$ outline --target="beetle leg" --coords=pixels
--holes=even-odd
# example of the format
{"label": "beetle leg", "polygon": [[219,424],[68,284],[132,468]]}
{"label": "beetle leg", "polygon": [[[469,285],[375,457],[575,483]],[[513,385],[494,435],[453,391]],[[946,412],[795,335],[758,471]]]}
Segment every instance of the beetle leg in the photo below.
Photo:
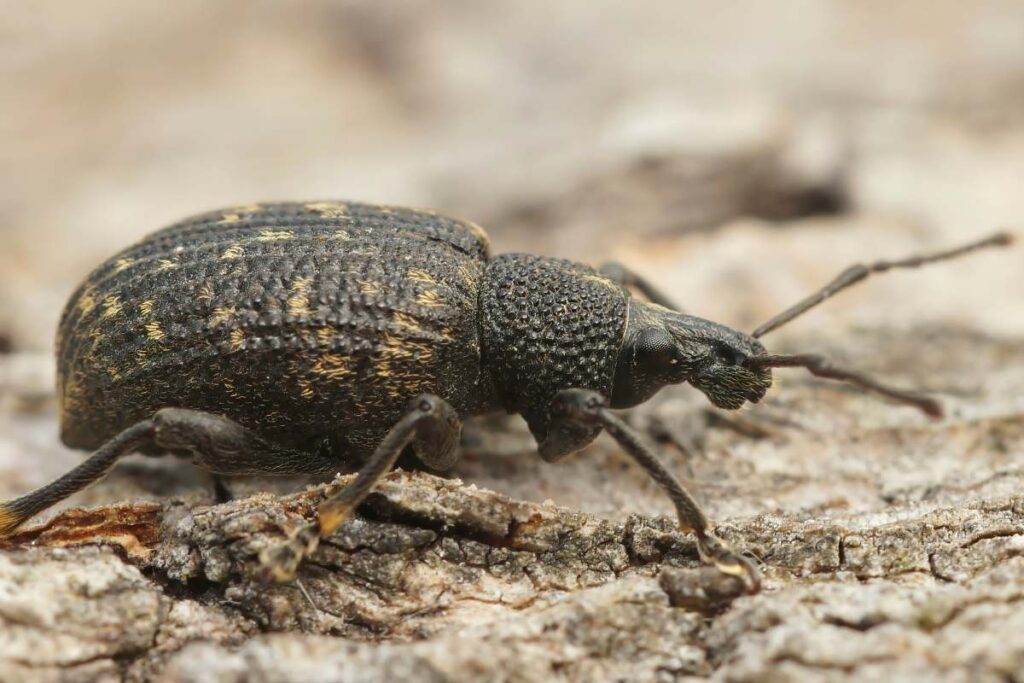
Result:
{"label": "beetle leg", "polygon": [[144,420],[126,429],[99,448],[86,460],[66,474],[46,485],[14,500],[0,504],[0,537],[7,536],[32,517],[104,477],[121,457],[134,452],[144,445],[152,441],[155,431],[153,420]]}
{"label": "beetle leg", "polygon": [[[552,403],[553,423],[561,434],[571,434],[570,424],[577,423],[576,433],[589,436],[583,444],[592,439],[600,429],[606,430],[667,494],[675,506],[680,527],[685,531],[691,531],[696,536],[698,551],[703,560],[713,564],[724,573],[736,576],[744,580],[752,592],[760,590],[761,574],[754,565],[724,541],[710,532],[708,519],[692,496],[631,428],[609,410],[607,399],[592,390],[570,389],[559,392]],[[556,435],[554,443],[564,446],[564,438]]]}
{"label": "beetle leg", "polygon": [[572,397],[586,393],[582,390],[566,390],[557,395],[550,408],[550,417],[546,434],[538,442],[538,452],[542,459],[549,463],[557,463],[587,446],[599,435],[603,428],[599,423],[582,419],[572,412],[573,402]]}
{"label": "beetle leg", "polygon": [[444,400],[432,395],[427,395],[413,403],[418,407],[418,402],[424,400],[433,403],[431,409],[433,417],[418,422],[412,444],[413,450],[419,460],[432,470],[443,472],[451,469],[456,463],[460,454],[459,446],[462,429],[462,424],[455,410]]}
{"label": "beetle leg", "polygon": [[599,273],[625,288],[634,289],[640,293],[650,302],[675,311],[682,311],[671,299],[644,277],[617,261],[605,262],[598,270]]}
{"label": "beetle leg", "polygon": [[419,458],[429,466],[441,469],[452,466],[456,456],[461,425],[453,408],[441,398],[431,395],[422,395],[411,402],[409,410],[391,429],[351,482],[328,497],[318,508],[318,521],[301,526],[293,532],[285,543],[265,549],[260,555],[264,578],[278,582],[286,582],[293,579],[301,561],[318,547],[319,539],[331,535],[366,497],[383,475],[391,469],[405,448],[411,445]]}
{"label": "beetle leg", "polygon": [[106,442],[87,459],[62,477],[24,496],[0,505],[0,537],[8,535],[32,517],[104,477],[121,457],[135,452],[145,445],[154,445],[169,452],[191,453],[196,465],[214,474],[264,474],[271,475],[324,473],[337,471],[338,461],[322,450],[312,453],[283,448],[233,421],[217,415],[193,410],[167,408],[157,411],[151,419],[140,421]]}
{"label": "beetle leg", "polygon": [[222,475],[211,473],[210,478],[215,503],[220,504],[226,503],[234,500],[234,495]]}
{"label": "beetle leg", "polygon": [[214,474],[235,475],[281,475],[331,473],[337,471],[341,461],[333,457],[328,448],[318,448],[308,451],[285,448],[230,419],[210,413],[187,409],[167,408],[156,412],[152,420],[155,427],[153,441],[157,446],[172,452],[186,452],[192,454],[195,465]]}

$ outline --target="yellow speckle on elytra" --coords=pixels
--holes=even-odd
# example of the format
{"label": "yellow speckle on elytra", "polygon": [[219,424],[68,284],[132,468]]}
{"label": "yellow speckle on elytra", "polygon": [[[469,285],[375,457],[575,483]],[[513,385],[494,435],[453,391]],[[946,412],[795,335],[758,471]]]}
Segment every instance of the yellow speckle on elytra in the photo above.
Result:
{"label": "yellow speckle on elytra", "polygon": [[105,298],[103,302],[103,311],[102,318],[107,319],[112,318],[120,314],[122,310],[122,305],[119,297],[115,295],[112,295]]}
{"label": "yellow speckle on elytra", "polygon": [[466,226],[475,237],[483,243],[485,247],[489,248],[490,240],[485,230],[480,226],[475,223],[464,221]]}
{"label": "yellow speckle on elytra", "polygon": [[334,330],[328,327],[324,327],[319,329],[316,334],[318,347],[330,348],[334,340],[335,335]]}
{"label": "yellow speckle on elytra", "polygon": [[160,324],[158,321],[153,321],[146,324],[144,327],[146,331],[147,338],[154,341],[161,341],[165,336]]}
{"label": "yellow speckle on elytra", "polygon": [[220,256],[221,260],[231,260],[240,258],[244,254],[244,250],[241,245],[236,243],[229,246]]}
{"label": "yellow speckle on elytra", "polygon": [[324,354],[319,356],[314,364],[310,368],[311,372],[321,378],[331,380],[339,380],[349,376],[354,372],[351,364],[352,358],[345,354]]}
{"label": "yellow speckle on elytra", "polygon": [[419,324],[415,317],[405,313],[397,311],[393,313],[391,318],[392,322],[398,326],[411,330],[419,330]]}
{"label": "yellow speckle on elytra", "polygon": [[140,314],[144,317],[149,318],[152,314],[154,305],[154,301],[150,300],[145,300],[140,305]]}
{"label": "yellow speckle on elytra", "polygon": [[348,205],[338,202],[316,202],[303,205],[307,210],[315,212],[326,218],[338,218],[348,215]]}
{"label": "yellow speckle on elytra", "polygon": [[232,352],[242,351],[245,347],[245,332],[241,329],[234,329],[229,336],[230,348]]}
{"label": "yellow speckle on elytra", "polygon": [[435,289],[429,289],[422,292],[417,296],[416,300],[419,305],[426,307],[436,307],[442,305],[442,299]]}
{"label": "yellow speckle on elytra", "polygon": [[94,287],[88,286],[83,292],[78,302],[78,308],[83,315],[87,315],[95,308],[97,303],[95,293]]}
{"label": "yellow speckle on elytra", "polygon": [[291,295],[287,301],[288,312],[297,316],[310,315],[309,300],[308,295],[312,285],[313,277],[299,277],[290,286]]}
{"label": "yellow speckle on elytra", "polygon": [[359,248],[349,251],[348,254],[352,256],[375,257],[379,256],[381,253],[381,249],[374,245],[364,245]]}
{"label": "yellow speckle on elytra", "polygon": [[367,280],[356,280],[357,284],[362,293],[368,295],[379,293],[380,289],[380,285],[375,282]]}
{"label": "yellow speckle on elytra", "polygon": [[123,271],[130,267],[135,261],[134,259],[130,258],[122,258],[115,262],[113,270],[115,274]]}
{"label": "yellow speckle on elytra", "polygon": [[229,396],[236,398],[241,398],[240,392],[239,392],[234,384],[228,381],[224,381],[222,385]]}
{"label": "yellow speckle on elytra", "polygon": [[213,297],[214,296],[212,284],[207,280],[199,289],[196,295],[197,300],[203,303],[208,304],[212,303]]}
{"label": "yellow speckle on elytra", "polygon": [[258,204],[250,204],[232,208],[224,212],[221,219],[216,224],[232,224],[240,222],[243,214],[249,214],[261,211],[262,207]]}
{"label": "yellow speckle on elytra", "polygon": [[82,400],[85,392],[81,382],[81,378],[78,372],[72,372],[64,384],[61,400],[61,407],[62,413],[67,413],[78,410],[82,405]]}
{"label": "yellow speckle on elytra", "polygon": [[407,272],[408,279],[418,282],[433,285],[437,284],[433,276],[427,271],[420,269],[414,269]]}
{"label": "yellow speckle on elytra", "polygon": [[235,307],[217,307],[213,312],[209,319],[209,324],[212,326],[216,326],[227,322],[232,319],[236,312]]}
{"label": "yellow speckle on elytra", "polygon": [[474,278],[469,268],[464,265],[460,265],[457,269],[457,271],[460,277],[466,285],[472,287],[474,283]]}
{"label": "yellow speckle on elytra", "polygon": [[349,232],[345,230],[336,230],[334,233],[334,238],[340,241],[347,241],[351,239]]}
{"label": "yellow speckle on elytra", "polygon": [[102,329],[96,328],[90,332],[88,336],[90,340],[90,352],[94,352],[102,341],[104,340],[104,335]]}
{"label": "yellow speckle on elytra", "polygon": [[294,233],[289,230],[273,230],[267,229],[260,232],[257,237],[257,241],[264,242],[283,241],[292,239],[294,237]]}
{"label": "yellow speckle on elytra", "polygon": [[433,348],[428,344],[408,339],[404,339],[385,334],[376,359],[387,365],[394,361],[402,362],[413,361],[420,363],[429,363],[433,358]]}
{"label": "yellow speckle on elytra", "polygon": [[157,261],[157,265],[156,272],[164,272],[175,269],[179,266],[172,259],[161,259]]}

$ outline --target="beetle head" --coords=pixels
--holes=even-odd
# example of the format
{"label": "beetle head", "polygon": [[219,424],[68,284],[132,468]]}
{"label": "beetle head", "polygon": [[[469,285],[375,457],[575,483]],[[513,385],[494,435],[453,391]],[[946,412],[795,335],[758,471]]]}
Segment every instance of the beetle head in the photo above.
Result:
{"label": "beetle head", "polygon": [[689,382],[702,391],[715,406],[735,410],[748,401],[756,403],[764,396],[772,381],[770,368],[745,367],[746,359],[766,353],[764,347],[752,336],[704,319],[686,315],[655,305],[633,299],[629,303],[629,316],[617,362],[611,406],[618,408],[630,407],[645,401],[666,385]]}

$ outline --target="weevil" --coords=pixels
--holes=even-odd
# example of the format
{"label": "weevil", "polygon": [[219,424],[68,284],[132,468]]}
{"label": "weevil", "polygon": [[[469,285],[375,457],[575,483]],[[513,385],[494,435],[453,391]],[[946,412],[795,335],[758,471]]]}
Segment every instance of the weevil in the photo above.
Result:
{"label": "weevil", "polygon": [[477,225],[428,211],[344,202],[324,201],[243,206],[196,216],[157,232],[102,263],[71,296],[58,326],[57,347],[61,440],[71,448],[95,451],[82,464],[46,486],[0,506],[0,536],[8,535],[33,516],[104,476],[121,456],[134,452],[188,455],[197,466],[216,474],[359,473],[320,504],[316,520],[293,530],[286,541],[261,553],[262,574],[274,581],[292,580],[301,562],[348,517],[407,448],[432,470],[448,470],[456,461],[463,418],[500,409],[523,416],[536,440],[540,457],[554,463],[586,446],[602,431],[607,431],[670,497],[681,529],[693,533],[701,559],[759,589],[758,567],[716,535],[697,502],[632,428],[611,410],[638,406],[667,385],[691,383],[719,408],[733,409],[762,400],[772,383],[772,367],[803,367],[818,376],[847,381],[938,417],[941,405],[929,396],[891,386],[812,354],[769,355],[760,338],[874,272],[921,266],[1012,241],[1005,232],[946,252],[851,267],[829,284],[748,334],[683,312],[642,277],[617,263],[595,268],[568,260],[521,254],[491,256],[487,234]]}

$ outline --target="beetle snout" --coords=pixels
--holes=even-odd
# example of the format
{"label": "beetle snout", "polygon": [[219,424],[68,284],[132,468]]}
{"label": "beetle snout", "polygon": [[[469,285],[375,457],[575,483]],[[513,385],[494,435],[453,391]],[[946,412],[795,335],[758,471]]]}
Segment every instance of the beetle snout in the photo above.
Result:
{"label": "beetle snout", "polygon": [[772,382],[770,371],[762,369],[751,369],[738,365],[713,365],[693,379],[692,383],[707,396],[714,405],[721,408],[732,410],[740,408],[746,402],[757,403],[764,398]]}
{"label": "beetle snout", "polygon": [[771,384],[770,374],[766,381],[751,387],[748,391],[747,396],[748,401],[755,404],[760,402],[765,396]]}

